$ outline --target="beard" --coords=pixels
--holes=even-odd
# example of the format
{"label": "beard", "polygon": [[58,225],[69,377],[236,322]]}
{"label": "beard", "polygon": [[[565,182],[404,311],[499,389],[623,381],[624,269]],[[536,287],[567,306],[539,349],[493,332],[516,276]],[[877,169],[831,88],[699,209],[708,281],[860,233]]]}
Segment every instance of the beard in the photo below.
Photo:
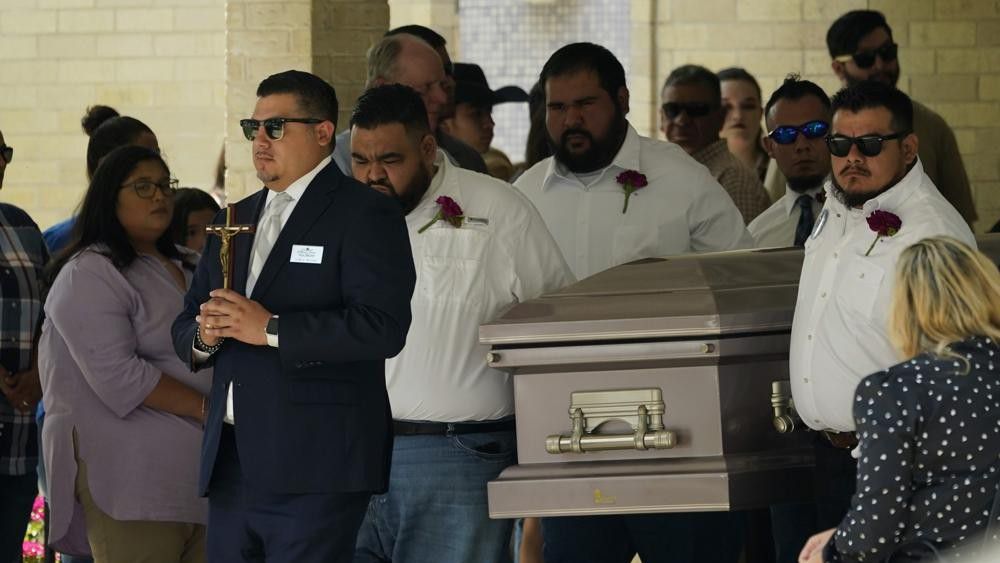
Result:
{"label": "beard", "polygon": [[366,184],[370,187],[379,186],[386,188],[392,196],[400,205],[405,216],[413,211],[427,191],[431,183],[432,175],[430,171],[423,166],[420,166],[416,173],[402,189],[397,189],[387,177],[370,181]]}
{"label": "beard", "polygon": [[880,82],[895,87],[898,81],[899,75],[898,65],[895,71],[888,71],[872,73],[865,78],[857,77],[851,75],[845,72],[846,81],[848,87],[856,86],[858,84],[867,80]]}
{"label": "beard", "polygon": [[821,185],[826,178],[826,175],[806,175],[808,176],[791,177],[787,178],[788,187],[797,193],[803,193]]}
{"label": "beard", "polygon": [[890,189],[897,184],[902,177],[896,179],[885,186],[873,192],[865,192],[859,193],[849,192],[839,184],[835,175],[831,175],[834,196],[848,208],[860,208],[868,201],[877,197]]}
{"label": "beard", "polygon": [[[616,100],[615,106],[616,112],[608,131],[602,138],[595,138],[590,132],[580,128],[569,128],[563,132],[558,143],[547,133],[546,138],[555,158],[573,173],[588,173],[607,167],[613,160],[622,145],[628,124],[624,114]],[[589,147],[581,153],[572,153],[568,147],[568,143],[570,135],[579,135],[587,138],[589,142]]]}

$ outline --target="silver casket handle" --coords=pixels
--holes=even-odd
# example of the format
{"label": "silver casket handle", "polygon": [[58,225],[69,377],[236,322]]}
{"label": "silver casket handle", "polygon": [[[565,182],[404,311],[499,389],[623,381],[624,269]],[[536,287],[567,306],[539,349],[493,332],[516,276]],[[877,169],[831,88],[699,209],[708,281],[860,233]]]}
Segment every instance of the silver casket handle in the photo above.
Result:
{"label": "silver casket handle", "polygon": [[772,421],[776,431],[783,434],[790,433],[800,426],[801,420],[795,411],[793,399],[791,393],[789,381],[785,380],[772,381],[771,388],[772,391],[770,399],[773,415]]}
{"label": "silver casket handle", "polygon": [[[671,449],[677,444],[676,433],[664,429],[663,418],[665,407],[660,388],[634,389],[575,392],[571,394],[570,417],[573,423],[573,429],[570,435],[557,434],[548,436],[546,440],[546,449],[549,454],[578,453],[617,450]],[[612,420],[621,421],[631,425],[635,432],[619,434],[595,434],[596,429],[602,424]]]}

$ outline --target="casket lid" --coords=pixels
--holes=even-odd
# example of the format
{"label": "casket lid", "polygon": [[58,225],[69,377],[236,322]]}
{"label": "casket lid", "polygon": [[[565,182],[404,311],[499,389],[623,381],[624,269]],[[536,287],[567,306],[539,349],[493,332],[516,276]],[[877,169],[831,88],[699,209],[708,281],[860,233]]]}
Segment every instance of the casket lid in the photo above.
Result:
{"label": "casket lid", "polygon": [[480,328],[480,341],[494,345],[540,344],[545,343],[709,336],[738,333],[786,331],[790,329],[802,257],[801,249],[762,249],[688,255],[640,260],[609,269],[560,290],[514,307],[499,319]]}

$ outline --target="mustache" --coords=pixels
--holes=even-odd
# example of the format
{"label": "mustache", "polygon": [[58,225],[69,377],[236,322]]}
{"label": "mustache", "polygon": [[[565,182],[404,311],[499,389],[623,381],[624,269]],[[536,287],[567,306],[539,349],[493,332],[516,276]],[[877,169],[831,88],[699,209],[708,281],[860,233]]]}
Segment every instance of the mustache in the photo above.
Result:
{"label": "mustache", "polygon": [[561,136],[560,141],[562,145],[566,145],[568,141],[569,136],[574,135],[578,135],[586,137],[592,144],[594,142],[594,138],[590,132],[580,128],[571,128],[564,131]]}
{"label": "mustache", "polygon": [[871,175],[870,171],[865,167],[853,164],[848,164],[842,168],[839,174],[842,175],[853,172],[867,177]]}

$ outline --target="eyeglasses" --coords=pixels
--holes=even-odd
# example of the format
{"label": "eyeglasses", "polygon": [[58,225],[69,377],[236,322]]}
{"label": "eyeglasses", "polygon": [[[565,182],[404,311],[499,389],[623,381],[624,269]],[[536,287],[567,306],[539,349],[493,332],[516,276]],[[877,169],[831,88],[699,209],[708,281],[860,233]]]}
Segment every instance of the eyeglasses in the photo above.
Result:
{"label": "eyeglasses", "polygon": [[662,105],[662,110],[668,119],[676,119],[681,113],[685,113],[692,118],[703,117],[715,108],[707,103],[689,103],[667,102]]}
{"label": "eyeglasses", "polygon": [[802,133],[806,139],[817,139],[825,136],[829,129],[829,124],[821,120],[814,120],[799,126],[793,126],[785,125],[777,127],[766,135],[780,145],[786,145],[794,143],[797,138],[799,133]]}
{"label": "eyeglasses", "polygon": [[904,138],[910,133],[906,132],[899,132],[888,135],[866,135],[858,137],[851,137],[840,135],[827,136],[826,141],[829,150],[832,155],[838,157],[846,157],[849,153],[852,145],[856,145],[863,156],[874,157],[881,153],[884,141]]}
{"label": "eyeglasses", "polygon": [[315,124],[322,123],[324,120],[312,118],[289,118],[279,117],[277,118],[272,118],[261,121],[254,119],[244,119],[240,120],[240,125],[246,138],[251,141],[255,139],[260,126],[263,125],[266,133],[269,138],[273,140],[280,140],[283,136],[285,123],[296,123]]}
{"label": "eyeglasses", "polygon": [[140,198],[149,199],[153,198],[158,188],[166,197],[172,197],[177,189],[179,184],[178,179],[169,179],[169,180],[158,182],[154,182],[150,180],[139,180],[128,184],[124,184],[123,187],[132,187]]}
{"label": "eyeglasses", "polygon": [[10,163],[12,160],[14,152],[14,148],[12,146],[4,145],[0,145],[0,155],[6,163]]}
{"label": "eyeglasses", "polygon": [[884,62],[890,62],[896,60],[898,53],[898,44],[894,43],[887,43],[876,49],[872,50],[864,51],[848,55],[835,56],[834,60],[841,62],[846,62],[852,59],[858,67],[862,69],[866,69],[872,67],[875,63],[876,56],[880,57]]}

